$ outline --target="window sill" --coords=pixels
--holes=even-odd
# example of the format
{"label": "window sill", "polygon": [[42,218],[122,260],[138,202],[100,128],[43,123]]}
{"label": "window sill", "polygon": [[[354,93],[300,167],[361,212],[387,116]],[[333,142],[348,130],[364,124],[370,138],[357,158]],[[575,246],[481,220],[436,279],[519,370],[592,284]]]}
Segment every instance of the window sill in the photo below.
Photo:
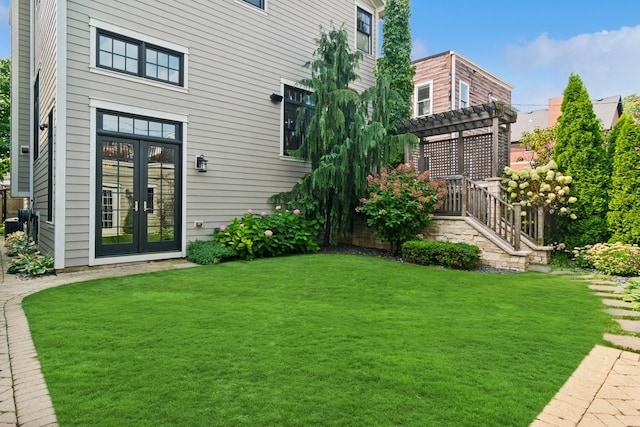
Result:
{"label": "window sill", "polygon": [[303,164],[307,164],[308,162],[304,160],[291,157],[290,156],[280,155],[280,160],[281,160],[298,163]]}
{"label": "window sill", "polygon": [[147,79],[140,77],[132,76],[114,71],[107,70],[102,68],[91,66],[93,67],[89,67],[90,72],[106,76],[114,77],[125,80],[143,84],[150,86],[169,90],[182,93],[189,93],[188,87],[183,87],[170,84],[166,84],[152,80]]}

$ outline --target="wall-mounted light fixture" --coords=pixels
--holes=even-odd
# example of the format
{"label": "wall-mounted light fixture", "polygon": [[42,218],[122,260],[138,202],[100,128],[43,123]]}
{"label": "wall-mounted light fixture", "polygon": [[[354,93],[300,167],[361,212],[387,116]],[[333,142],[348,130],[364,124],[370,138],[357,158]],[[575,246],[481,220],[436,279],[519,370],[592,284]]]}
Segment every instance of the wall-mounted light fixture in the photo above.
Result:
{"label": "wall-mounted light fixture", "polygon": [[42,123],[44,124],[40,124],[39,128],[42,132],[43,131],[48,128],[49,125],[46,123]]}
{"label": "wall-mounted light fixture", "polygon": [[270,96],[271,101],[277,103],[279,103],[283,101],[283,96],[279,94],[275,93],[272,93]]}
{"label": "wall-mounted light fixture", "polygon": [[195,156],[195,169],[199,172],[203,173],[207,172],[207,166],[208,160],[206,160],[203,154],[201,154]]}

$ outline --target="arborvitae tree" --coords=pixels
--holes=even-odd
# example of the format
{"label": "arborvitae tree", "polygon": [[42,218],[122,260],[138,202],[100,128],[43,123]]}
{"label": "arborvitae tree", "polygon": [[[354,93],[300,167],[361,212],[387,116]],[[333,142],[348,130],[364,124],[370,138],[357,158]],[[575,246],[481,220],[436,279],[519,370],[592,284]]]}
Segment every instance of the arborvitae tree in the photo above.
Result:
{"label": "arborvitae tree", "polygon": [[611,234],[610,243],[619,242],[633,244],[640,244],[640,170],[637,166],[640,162],[640,153],[636,151],[640,144],[640,127],[629,115],[624,114],[614,127],[615,139],[615,153],[613,161],[612,186],[609,207],[610,211],[607,216],[608,223]]}
{"label": "arborvitae tree", "polygon": [[293,155],[310,162],[311,172],[301,179],[290,192],[275,195],[270,200],[275,203],[284,203],[296,199],[306,206],[315,206],[324,221],[324,243],[336,243],[338,235],[351,231],[352,222],[359,199],[365,195],[367,184],[366,178],[378,165],[385,164],[389,151],[386,147],[386,130],[384,124],[388,122],[387,100],[390,90],[385,78],[378,79],[377,85],[361,94],[348,86],[358,78],[357,71],[361,53],[350,51],[347,33],[344,29],[323,32],[318,40],[313,60],[305,65],[311,72],[311,78],[299,82],[312,90],[312,99],[315,105],[315,111],[306,128],[306,135],[300,147]]}
{"label": "arborvitae tree", "polygon": [[377,76],[386,75],[392,90],[398,94],[397,99],[390,99],[390,132],[395,133],[395,122],[411,119],[411,99],[414,89],[413,81],[416,71],[415,67],[411,63],[411,39],[409,19],[410,15],[410,7],[409,0],[388,0],[385,9],[385,17],[383,27],[383,38],[382,51],[384,56],[378,60]]}
{"label": "arborvitae tree", "polygon": [[557,138],[554,150],[554,157],[560,170],[573,177],[573,188],[572,193],[578,200],[574,206],[574,211],[577,216],[577,220],[558,218],[558,238],[569,246],[579,246],[607,241],[609,236],[606,217],[609,201],[610,178],[607,155],[602,132],[587,91],[578,75],[571,74],[565,90],[556,132]]}
{"label": "arborvitae tree", "polygon": [[0,157],[5,157],[9,155],[10,139],[10,59],[0,59]]}

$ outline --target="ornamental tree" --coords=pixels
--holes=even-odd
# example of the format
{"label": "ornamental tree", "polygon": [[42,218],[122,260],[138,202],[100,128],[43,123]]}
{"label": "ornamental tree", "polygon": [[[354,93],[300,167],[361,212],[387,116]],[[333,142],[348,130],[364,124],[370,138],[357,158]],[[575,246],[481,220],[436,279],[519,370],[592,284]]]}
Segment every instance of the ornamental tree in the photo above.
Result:
{"label": "ornamental tree", "polygon": [[361,199],[356,211],[365,213],[367,217],[367,224],[374,228],[375,235],[382,241],[389,241],[392,245],[392,249],[398,251],[402,243],[415,237],[416,234],[431,224],[433,211],[441,204],[445,194],[443,183],[439,181],[430,181],[428,170],[418,176],[414,164],[402,164],[390,171],[383,167],[378,175],[371,175],[367,178],[369,197]]}
{"label": "ornamental tree", "polygon": [[587,91],[578,75],[571,74],[563,99],[561,109],[562,113],[558,119],[556,144],[554,150],[554,158],[559,168],[573,177],[573,194],[578,198],[572,209],[578,218],[575,222],[558,217],[558,240],[566,243],[569,247],[582,246],[591,243],[607,241],[609,236],[606,215],[608,210],[610,182],[609,166],[602,132]]}
{"label": "ornamental tree", "polygon": [[521,146],[529,149],[531,154],[529,159],[522,159],[524,160],[528,160],[531,168],[535,168],[536,166],[548,164],[552,159],[553,151],[553,145],[556,139],[556,125],[543,129],[538,126],[536,126],[533,132],[523,132],[520,141]]}
{"label": "ornamental tree", "polygon": [[557,170],[558,166],[553,160],[547,164],[533,169],[527,168],[519,171],[506,167],[504,173],[506,178],[501,181],[501,186],[509,201],[513,203],[518,202],[524,207],[542,206],[549,213],[568,217],[575,220],[576,216],[572,211],[572,207],[577,201],[576,197],[570,196],[572,177],[564,174]]}
{"label": "ornamental tree", "polygon": [[351,52],[347,33],[344,29],[322,32],[313,59],[305,65],[311,72],[311,78],[302,80],[300,84],[311,89],[315,109],[306,128],[306,134],[299,149],[291,154],[295,157],[308,161],[311,169],[290,191],[272,196],[270,202],[277,204],[285,204],[293,200],[304,205],[314,205],[324,225],[324,244],[337,243],[337,237],[351,230],[352,222],[359,199],[366,193],[366,178],[370,173],[386,163],[390,153],[385,125],[389,122],[387,101],[391,96],[387,78],[377,79],[377,85],[361,94],[349,86],[358,78],[357,70],[362,52]]}
{"label": "ornamental tree", "polygon": [[615,147],[615,151],[613,159],[612,184],[609,206],[609,211],[607,215],[608,228],[611,233],[610,243],[619,242],[631,244],[640,244],[640,169],[636,168],[640,161],[640,153],[636,151],[640,144],[640,129],[638,123],[625,113],[615,125],[615,141],[612,141]]}

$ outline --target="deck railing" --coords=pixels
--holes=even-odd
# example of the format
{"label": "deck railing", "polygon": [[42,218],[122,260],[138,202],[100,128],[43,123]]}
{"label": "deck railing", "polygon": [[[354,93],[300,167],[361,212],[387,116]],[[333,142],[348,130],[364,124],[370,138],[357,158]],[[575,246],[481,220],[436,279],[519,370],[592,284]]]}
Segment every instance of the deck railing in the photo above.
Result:
{"label": "deck railing", "polygon": [[544,230],[545,214],[543,206],[531,206],[529,207],[523,207],[522,210],[527,214],[523,216],[522,223],[522,232],[534,242],[540,246],[544,245]]}
{"label": "deck railing", "polygon": [[516,250],[520,250],[520,244],[522,229],[521,207],[519,203],[510,204],[493,194],[483,187],[463,176],[440,177],[435,179],[443,180],[447,193],[441,207],[436,211],[436,215],[454,215],[469,216],[474,218],[483,224]]}

